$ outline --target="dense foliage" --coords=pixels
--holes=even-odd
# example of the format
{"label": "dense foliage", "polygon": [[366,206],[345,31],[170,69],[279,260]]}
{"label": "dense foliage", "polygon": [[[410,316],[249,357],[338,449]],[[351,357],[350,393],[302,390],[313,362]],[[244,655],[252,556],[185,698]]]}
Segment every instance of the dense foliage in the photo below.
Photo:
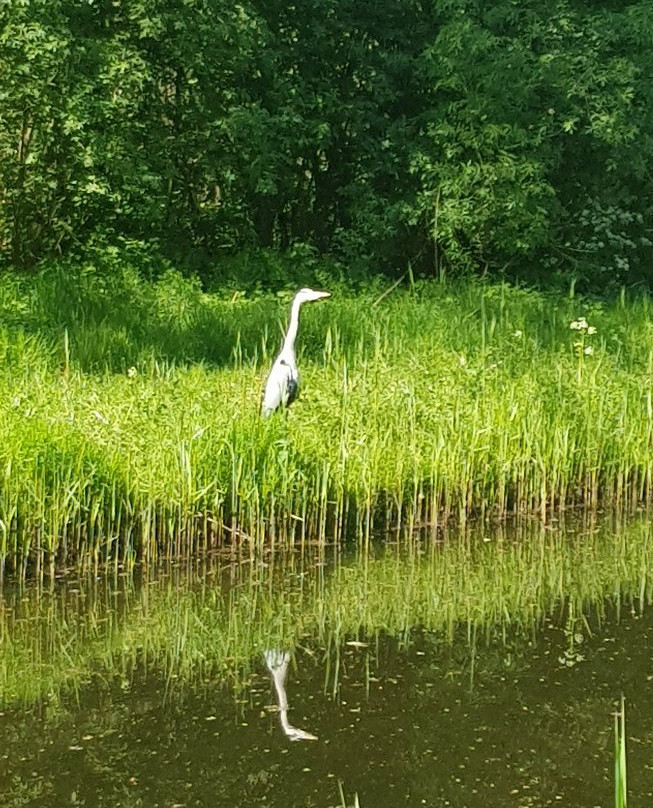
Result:
{"label": "dense foliage", "polygon": [[304,244],[311,250],[391,268],[406,265],[428,272],[536,267],[605,283],[650,280],[653,140],[653,2],[601,0],[310,0],[298,5],[272,0],[129,0],[0,0],[0,243],[6,261],[21,268],[94,242],[114,244],[119,239],[152,242],[169,256],[205,269],[223,252]]}

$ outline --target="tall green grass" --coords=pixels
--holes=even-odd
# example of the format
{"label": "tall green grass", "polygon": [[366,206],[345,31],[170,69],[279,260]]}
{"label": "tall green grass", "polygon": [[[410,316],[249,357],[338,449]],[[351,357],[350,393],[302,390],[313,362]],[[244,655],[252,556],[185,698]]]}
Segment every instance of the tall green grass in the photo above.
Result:
{"label": "tall green grass", "polygon": [[[226,540],[289,545],[428,523],[435,529],[448,519],[535,512],[545,520],[567,505],[629,509],[650,501],[653,464],[653,334],[650,299],[623,297],[612,304],[552,297],[500,284],[416,285],[383,297],[377,287],[353,294],[333,288],[334,299],[305,309],[300,330],[301,400],[287,413],[263,422],[259,416],[260,390],[280,340],[290,297],[247,299],[237,293],[209,293],[173,272],[148,282],[127,265],[115,262],[110,268],[62,265],[28,278],[0,278],[0,560],[22,569],[33,563],[41,572],[70,562],[129,564],[135,560],[195,554]],[[570,328],[584,316],[586,328]]]}
{"label": "tall green grass", "polygon": [[627,769],[626,746],[626,723],[625,700],[622,694],[619,711],[614,714],[615,736],[614,761],[615,772],[614,774],[615,790],[615,808],[627,808]]}

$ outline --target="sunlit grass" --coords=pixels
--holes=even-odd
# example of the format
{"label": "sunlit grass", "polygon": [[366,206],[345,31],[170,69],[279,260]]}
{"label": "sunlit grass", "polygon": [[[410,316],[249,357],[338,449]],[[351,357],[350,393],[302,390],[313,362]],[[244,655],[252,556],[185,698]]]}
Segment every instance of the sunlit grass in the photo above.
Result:
{"label": "sunlit grass", "polygon": [[548,517],[564,505],[633,507],[650,499],[653,464],[653,334],[648,297],[608,304],[550,297],[502,285],[420,285],[380,298],[378,287],[355,295],[333,289],[333,299],[305,310],[300,331],[301,398],[288,414],[263,422],[259,416],[261,387],[285,323],[288,299],[245,299],[237,295],[206,294],[197,284],[170,272],[157,282],[145,282],[126,266],[104,274],[94,268],[66,266],[22,280],[0,279],[0,558],[19,564],[29,559],[43,569],[57,561],[132,563],[133,559],[193,554],[225,539],[293,543],[418,524],[519,512]]}

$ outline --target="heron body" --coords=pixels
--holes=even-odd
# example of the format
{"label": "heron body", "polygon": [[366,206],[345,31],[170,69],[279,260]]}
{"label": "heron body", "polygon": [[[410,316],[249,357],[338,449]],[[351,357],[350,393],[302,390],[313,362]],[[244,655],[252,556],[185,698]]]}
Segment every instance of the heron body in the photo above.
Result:
{"label": "heron body", "polygon": [[298,396],[300,379],[295,356],[295,344],[299,323],[299,312],[303,303],[314,301],[331,296],[328,292],[315,291],[308,288],[303,288],[298,292],[293,300],[288,328],[284,340],[282,348],[273,365],[266,382],[262,408],[262,414],[267,417],[280,408],[287,408]]}

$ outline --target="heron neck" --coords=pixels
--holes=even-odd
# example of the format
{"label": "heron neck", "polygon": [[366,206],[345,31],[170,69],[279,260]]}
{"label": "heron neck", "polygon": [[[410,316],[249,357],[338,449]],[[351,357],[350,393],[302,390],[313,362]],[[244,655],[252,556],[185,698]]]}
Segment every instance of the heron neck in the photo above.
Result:
{"label": "heron neck", "polygon": [[295,349],[295,344],[299,322],[299,313],[302,301],[298,300],[294,300],[292,305],[290,319],[283,345],[283,351],[288,352],[294,355]]}

